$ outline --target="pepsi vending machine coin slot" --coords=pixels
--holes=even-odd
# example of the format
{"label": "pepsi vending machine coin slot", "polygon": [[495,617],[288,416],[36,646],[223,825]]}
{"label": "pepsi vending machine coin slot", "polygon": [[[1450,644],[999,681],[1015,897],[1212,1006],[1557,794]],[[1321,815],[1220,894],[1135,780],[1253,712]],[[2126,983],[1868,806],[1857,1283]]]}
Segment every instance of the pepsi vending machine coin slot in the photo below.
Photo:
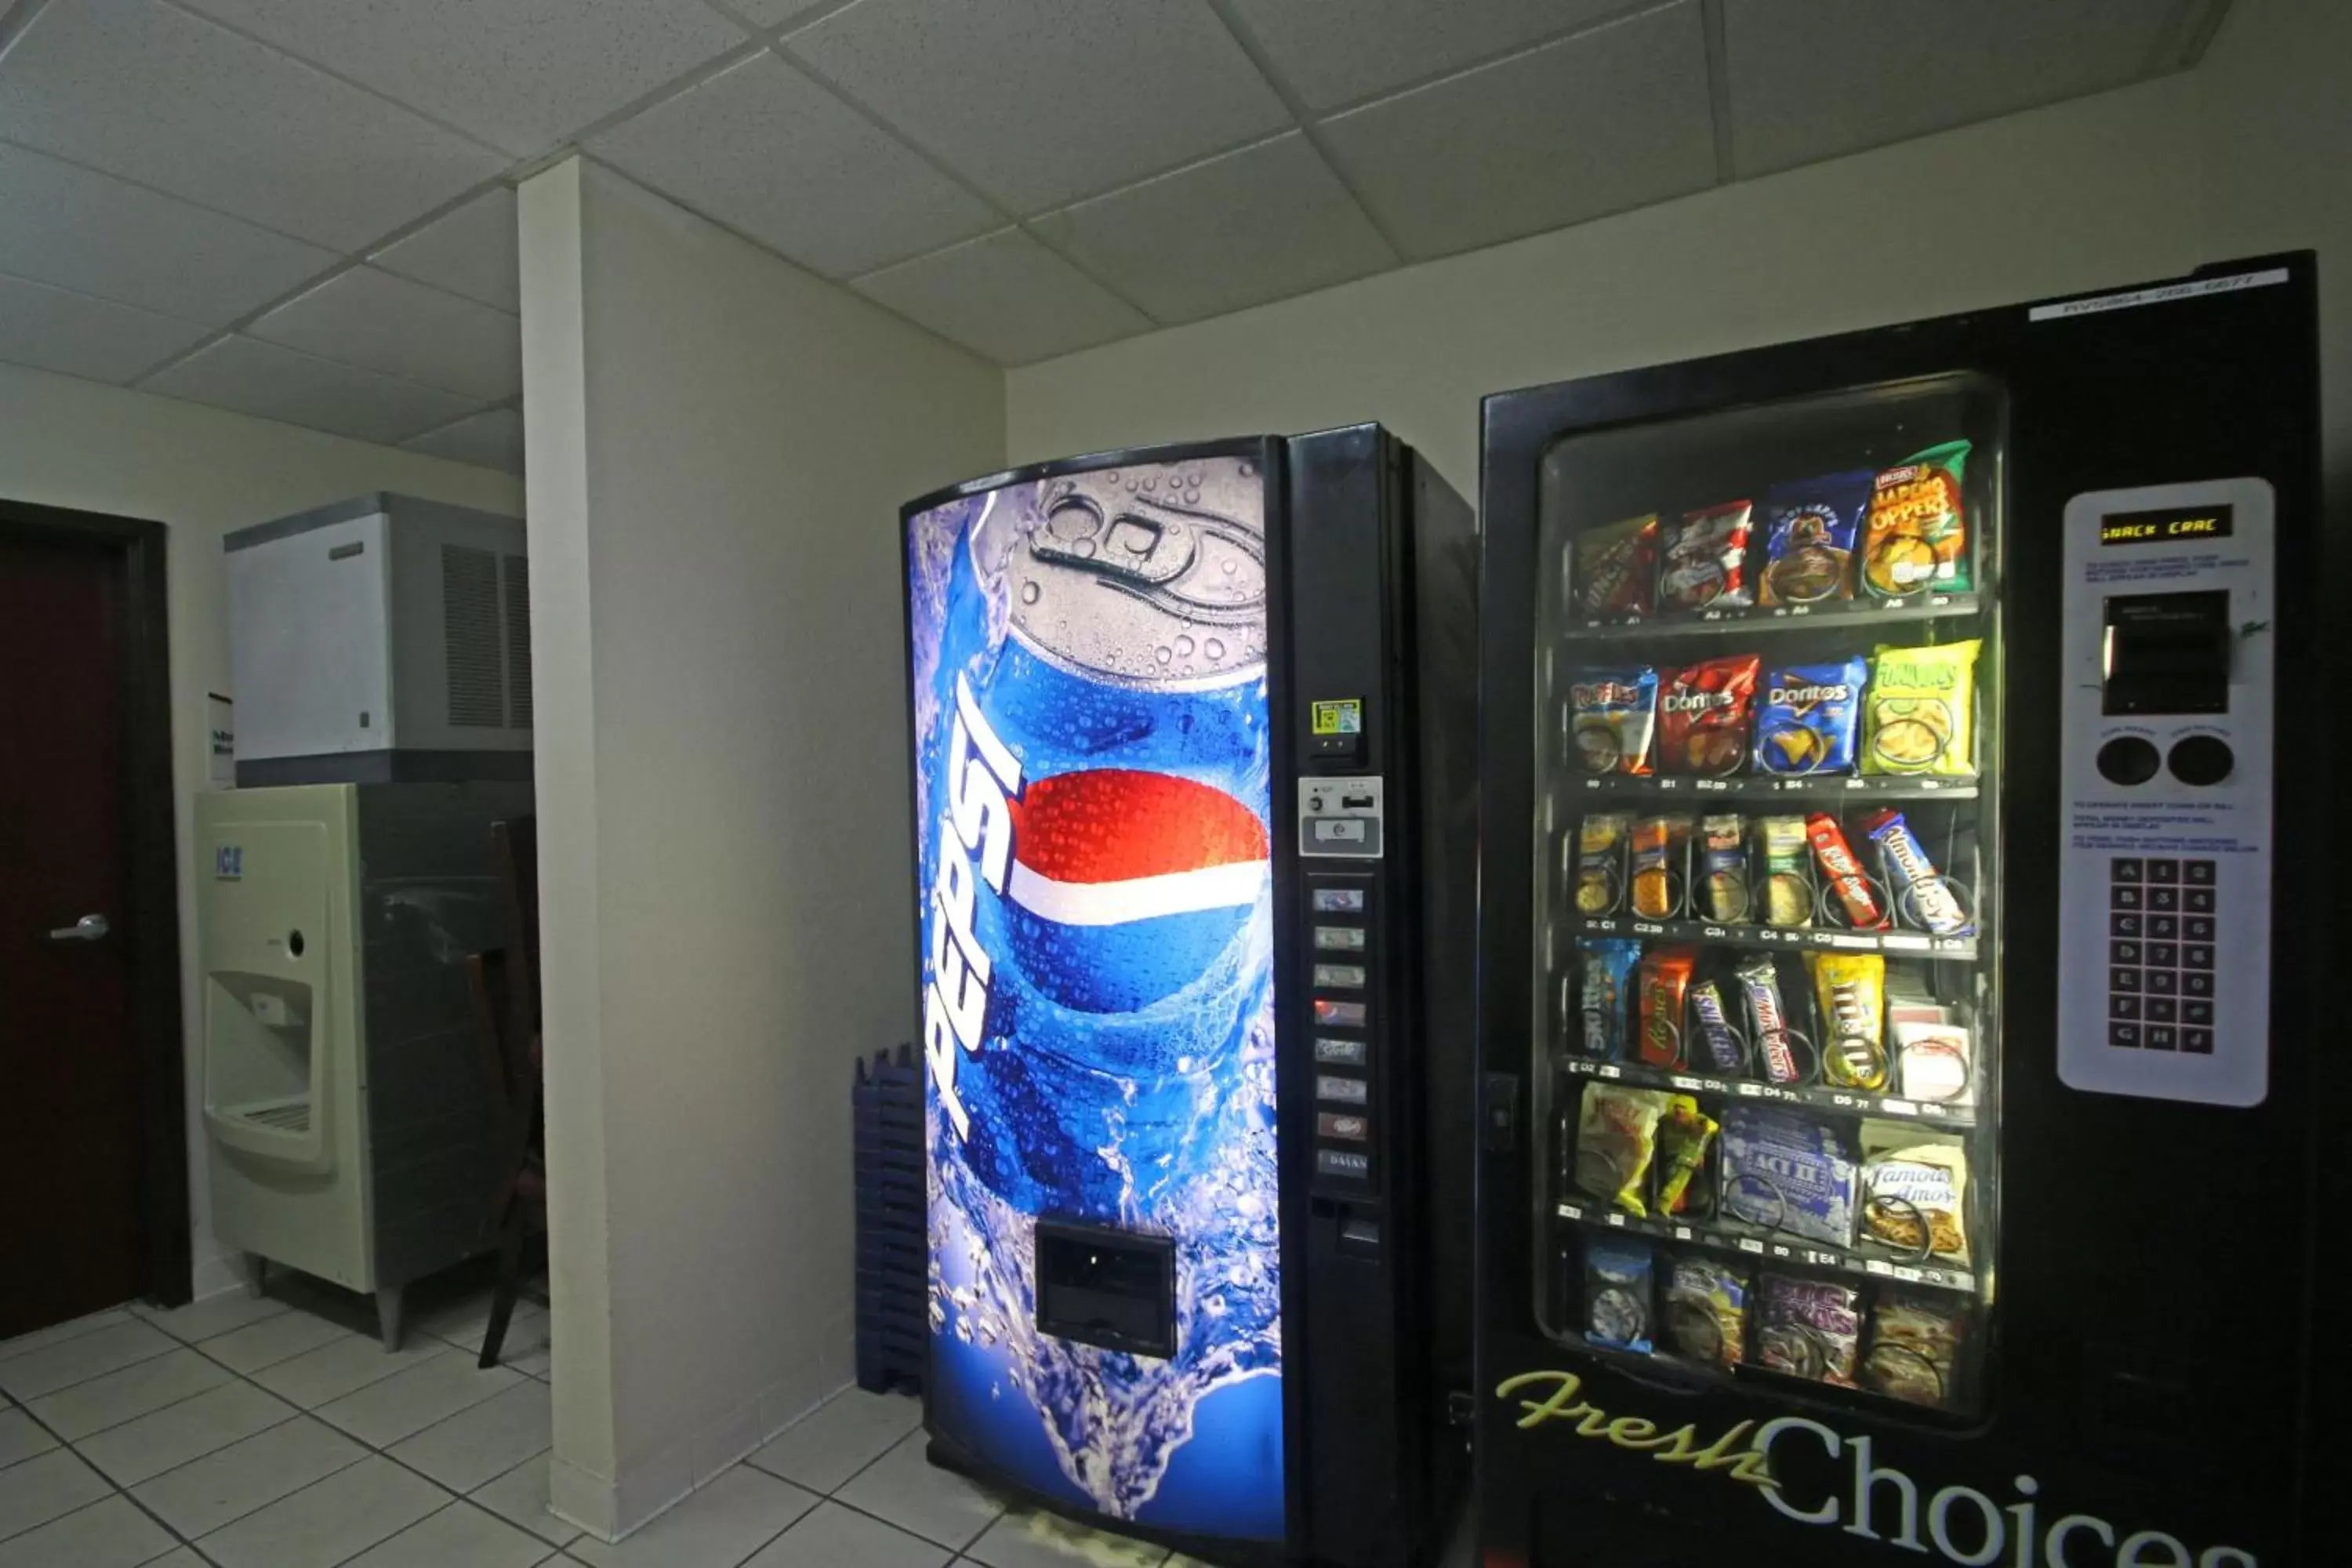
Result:
{"label": "pepsi vending machine coin slot", "polygon": [[[1414,618],[1408,577],[1386,568],[1416,521],[1404,448],[1372,426],[1292,442],[1261,438],[1096,456],[992,477],[904,509],[928,1182],[929,1370],[926,1414],[932,1458],[1059,1510],[1225,1563],[1412,1563],[1443,1500],[1429,1396],[1430,1267],[1419,1200],[1398,1215],[1393,1194],[1426,1187],[1409,1072],[1420,987],[1397,984],[1415,921],[1423,834],[1345,744],[1313,761],[1312,729],[1293,726],[1295,667],[1324,668],[1326,644],[1349,650],[1333,733],[1396,752],[1415,742],[1394,639]],[[1301,875],[1294,814],[1302,768],[1344,767],[1350,877]],[[1360,561],[1321,550],[1323,509],[1343,505],[1372,551]],[[1412,1382],[1413,1396],[1379,1410],[1333,1405],[1339,1390]],[[1377,1542],[1360,1539],[1365,1486],[1395,1497]],[[1339,1205],[1317,1176],[1324,1152],[1357,1155]],[[1466,532],[1466,508],[1448,494],[1430,526]],[[1345,600],[1304,591],[1304,582],[1346,572]],[[1344,475],[1317,461],[1345,447]]]}

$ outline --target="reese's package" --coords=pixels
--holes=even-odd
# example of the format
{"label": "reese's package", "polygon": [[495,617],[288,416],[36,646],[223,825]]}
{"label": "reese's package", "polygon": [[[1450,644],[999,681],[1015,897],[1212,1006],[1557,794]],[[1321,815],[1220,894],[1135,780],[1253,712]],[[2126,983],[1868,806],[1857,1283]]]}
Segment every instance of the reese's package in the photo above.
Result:
{"label": "reese's package", "polygon": [[1773,668],[1765,678],[1758,709],[1755,758],[1759,772],[1778,775],[1834,775],[1853,773],[1856,759],[1856,742],[1867,669],[1866,660],[1856,658],[1843,661]]}
{"label": "reese's package", "polygon": [[1862,769],[1864,773],[1965,776],[1975,772],[1973,735],[1974,669],[1980,644],[1972,640],[1916,647],[1877,648],[1865,700]]}
{"label": "reese's package", "polygon": [[[1926,1291],[1889,1289],[1876,1302],[1868,1318],[1870,1345],[1859,1370],[1864,1385],[1893,1397],[1929,1406],[1948,1406],[1958,1391],[1955,1370],[1969,1330],[1969,1313],[1966,1302]],[[1668,1319],[1670,1333],[1674,1310],[1669,1304]]]}
{"label": "reese's package", "polygon": [[1570,738],[1580,764],[1588,773],[1644,775],[1652,773],[1652,742],[1654,730],[1658,684],[1657,670],[1644,666],[1581,671],[1571,678],[1569,692]]}
{"label": "reese's package", "polygon": [[1638,969],[1638,1057],[1647,1065],[1671,1068],[1682,1064],[1684,1046],[1682,1031],[1685,993],[1696,968],[1696,951],[1685,947],[1660,947],[1643,958]]}
{"label": "reese's package", "polygon": [[1585,1246],[1585,1296],[1588,1336],[1597,1344],[1646,1354],[1652,1352],[1653,1255],[1648,1246],[1594,1237]]}
{"label": "reese's package", "polygon": [[1585,916],[1606,916],[1616,910],[1625,889],[1627,843],[1633,820],[1627,813],[1591,813],[1580,821],[1576,840],[1575,898],[1577,911]]}
{"label": "reese's package", "polygon": [[1864,1238],[1916,1259],[1966,1267],[1969,1261],[1966,1208],[1968,1163],[1964,1139],[1957,1134],[1939,1132],[1902,1122],[1865,1120],[1861,1123],[1862,1171],[1862,1216]]}
{"label": "reese's package", "polygon": [[1754,602],[1748,563],[1752,503],[1741,500],[1684,514],[1680,520],[1665,525],[1658,595],[1661,611],[1672,612],[1744,606]]}
{"label": "reese's package", "polygon": [[1810,605],[1853,597],[1851,562],[1875,476],[1871,470],[1854,470],[1777,485],[1765,497],[1766,564],[1759,585],[1761,603],[1768,605]]}
{"label": "reese's package", "polygon": [[1758,1339],[1759,1363],[1778,1372],[1844,1387],[1853,1387],[1861,1331],[1860,1292],[1854,1286],[1768,1273],[1761,1280]]}
{"label": "reese's package", "polygon": [[1746,1273],[1731,1263],[1696,1257],[1676,1257],[1669,1260],[1661,1321],[1666,1343],[1675,1352],[1703,1363],[1727,1367],[1744,1361],[1749,1285]]}
{"label": "reese's package", "polygon": [[1615,620],[1644,618],[1653,613],[1660,519],[1652,513],[1589,530],[1574,539],[1573,603],[1576,614],[1587,619]]}
{"label": "reese's package", "polygon": [[1753,654],[1713,659],[1661,674],[1659,690],[1659,756],[1662,772],[1717,777],[1740,771],[1747,756],[1760,658]]}
{"label": "reese's package", "polygon": [[1965,592],[1970,585],[1967,525],[1962,495],[1962,479],[1971,444],[1960,439],[1926,449],[1875,476],[1864,536],[1860,582],[1865,595],[1886,599],[1923,592]]}
{"label": "reese's package", "polygon": [[1666,1111],[1668,1096],[1664,1091],[1635,1089],[1597,1081],[1586,1084],[1580,1103],[1573,1172],[1576,1188],[1640,1218],[1648,1213],[1644,1199],[1646,1179],[1654,1152],[1657,1127]]}
{"label": "reese's package", "polygon": [[1580,946],[1580,1048],[1582,1055],[1602,1060],[1622,1060],[1625,1053],[1631,979],[1640,956],[1640,942],[1631,939],[1595,938],[1583,941]]}

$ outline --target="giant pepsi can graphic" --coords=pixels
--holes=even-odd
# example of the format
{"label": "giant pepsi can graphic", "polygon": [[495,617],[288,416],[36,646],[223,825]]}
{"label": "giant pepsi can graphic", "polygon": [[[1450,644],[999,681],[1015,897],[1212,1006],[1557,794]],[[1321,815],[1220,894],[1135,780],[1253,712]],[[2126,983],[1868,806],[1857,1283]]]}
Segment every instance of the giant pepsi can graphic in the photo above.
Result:
{"label": "giant pepsi can graphic", "polygon": [[[1173,1531],[1277,1540],[1285,1530],[1271,903],[1267,573],[1263,478],[1252,458],[1217,457],[1053,477],[967,496],[910,516],[908,529],[929,1176],[930,1376],[927,1395],[932,1427],[1012,1480],[1076,1508]],[[1165,1359],[1078,1343],[1037,1330],[1034,1226],[1042,1216],[1169,1238],[1175,1249],[1174,1352]]]}

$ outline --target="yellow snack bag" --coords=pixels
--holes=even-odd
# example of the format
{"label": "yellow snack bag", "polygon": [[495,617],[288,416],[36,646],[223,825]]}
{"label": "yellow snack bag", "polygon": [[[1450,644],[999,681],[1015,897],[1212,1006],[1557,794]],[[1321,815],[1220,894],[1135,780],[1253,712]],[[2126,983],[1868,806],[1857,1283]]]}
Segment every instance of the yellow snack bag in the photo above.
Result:
{"label": "yellow snack bag", "polygon": [[1636,1217],[1647,1216],[1643,1197],[1660,1122],[1668,1110],[1669,1096],[1664,1092],[1592,1082],[1585,1087],[1581,1102],[1573,1169],[1574,1184],[1580,1192],[1607,1201]]}
{"label": "yellow snack bag", "polygon": [[1981,643],[1972,640],[1918,647],[1878,647],[1873,659],[1870,683],[1864,705],[1864,742],[1861,772],[1871,774],[1927,774],[1964,777],[1976,772],[1973,728],[1974,668]]}
{"label": "yellow snack bag", "polygon": [[1815,952],[1805,954],[1817,992],[1824,1039],[1821,1048],[1822,1081],[1833,1088],[1868,1091],[1884,1090],[1888,1079],[1889,1059],[1885,1042],[1885,959],[1876,954]]}

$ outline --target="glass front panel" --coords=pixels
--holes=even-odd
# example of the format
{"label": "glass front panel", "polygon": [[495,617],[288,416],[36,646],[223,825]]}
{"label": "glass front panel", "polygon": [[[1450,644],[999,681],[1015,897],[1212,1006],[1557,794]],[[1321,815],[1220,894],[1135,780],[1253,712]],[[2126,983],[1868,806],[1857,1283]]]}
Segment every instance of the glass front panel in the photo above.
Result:
{"label": "glass front panel", "polygon": [[[930,1353],[926,1410],[933,1429],[1031,1491],[1119,1520],[1204,1535],[1277,1539],[1286,1531],[1269,811],[1271,763],[1265,478],[1237,456],[1063,475],[952,500],[909,519],[908,550],[926,1062]],[[1066,1311],[1039,1300],[1038,1229],[1083,1237],[1044,1282],[1061,1288]]]}
{"label": "glass front panel", "polygon": [[1958,374],[1569,437],[1547,450],[1541,470],[1536,732],[1535,1072],[1540,1157],[1531,1206],[1539,1323],[1558,1341],[1670,1377],[1837,1396],[1953,1420],[1982,1415],[1999,1247],[1999,1012],[2000,504],[2005,395],[1982,378]]}

